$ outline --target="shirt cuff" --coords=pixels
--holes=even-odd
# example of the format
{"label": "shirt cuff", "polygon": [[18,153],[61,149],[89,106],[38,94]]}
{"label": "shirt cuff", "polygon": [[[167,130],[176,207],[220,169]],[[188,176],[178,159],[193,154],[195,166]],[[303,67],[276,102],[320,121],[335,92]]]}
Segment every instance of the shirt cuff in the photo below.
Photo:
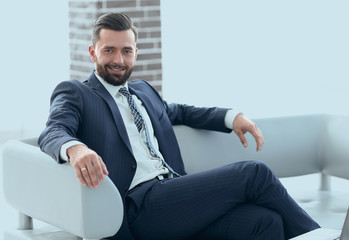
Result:
{"label": "shirt cuff", "polygon": [[237,115],[242,114],[242,113],[237,110],[233,109],[231,109],[227,111],[224,121],[225,121],[225,126],[229,129],[233,129],[233,124],[235,119]]}
{"label": "shirt cuff", "polygon": [[66,142],[62,145],[60,151],[60,155],[61,159],[65,161],[69,161],[69,158],[66,152],[68,148],[72,147],[73,146],[81,144],[84,145],[84,144],[79,141],[74,140]]}

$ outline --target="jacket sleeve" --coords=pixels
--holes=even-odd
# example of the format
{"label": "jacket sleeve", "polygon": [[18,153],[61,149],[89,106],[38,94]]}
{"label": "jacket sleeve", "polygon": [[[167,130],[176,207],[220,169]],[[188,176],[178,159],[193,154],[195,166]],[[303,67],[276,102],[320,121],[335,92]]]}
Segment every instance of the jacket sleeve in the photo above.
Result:
{"label": "jacket sleeve", "polygon": [[231,132],[232,130],[226,127],[224,121],[226,114],[229,109],[223,108],[214,107],[208,108],[191,106],[183,104],[168,104],[164,102],[167,113],[172,125],[186,125],[190,127],[195,128],[224,132]]}
{"label": "jacket sleeve", "polygon": [[78,140],[76,137],[78,131],[81,118],[81,113],[83,108],[83,104],[79,90],[74,81],[66,81],[59,84],[55,89],[51,97],[50,113],[46,125],[46,127],[39,137],[38,142],[41,150],[52,156],[58,163],[65,163],[61,158],[60,160],[60,148],[65,143],[72,140]]}

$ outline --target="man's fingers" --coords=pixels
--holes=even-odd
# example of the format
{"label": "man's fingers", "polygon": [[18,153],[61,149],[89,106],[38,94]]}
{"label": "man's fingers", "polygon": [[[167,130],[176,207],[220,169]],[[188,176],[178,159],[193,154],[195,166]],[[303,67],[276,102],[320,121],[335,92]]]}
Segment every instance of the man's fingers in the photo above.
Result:
{"label": "man's fingers", "polygon": [[101,157],[99,157],[99,161],[103,171],[103,174],[108,175],[109,175],[109,173],[106,166],[104,162],[103,162]]}
{"label": "man's fingers", "polygon": [[95,170],[96,175],[98,176],[97,183],[98,185],[98,178],[102,183],[104,182],[104,178],[103,169],[100,163],[99,156],[98,156],[97,160],[95,157],[92,161],[92,164]]}
{"label": "man's fingers", "polygon": [[260,138],[259,136],[260,142],[259,140],[260,144],[260,145],[257,151],[260,151],[261,150],[264,143],[264,138],[262,132],[261,133],[260,129],[258,129],[259,133]]}
{"label": "man's fingers", "polygon": [[100,156],[96,155],[92,156],[91,156],[85,161],[86,167],[81,170],[82,175],[85,181],[90,188],[95,188],[99,187],[99,180],[102,184],[104,181],[104,174],[109,174],[107,170],[105,165]]}
{"label": "man's fingers", "polygon": [[[96,188],[99,186],[98,178],[98,174],[97,176],[96,170],[93,164],[94,159],[91,159],[91,160],[87,162],[86,167],[87,165],[88,174],[91,182],[91,186],[89,187]],[[85,175],[84,176],[85,178]]]}
{"label": "man's fingers", "polygon": [[248,131],[254,138],[256,142],[257,148],[256,150],[259,151],[262,149],[262,145],[264,144],[264,140],[262,132],[260,130],[254,122],[248,119],[241,114],[238,114],[235,118],[233,124],[233,129],[239,138],[242,143],[244,147],[247,147],[247,141],[244,135]]}
{"label": "man's fingers", "polygon": [[70,162],[74,168],[77,176],[82,185],[87,186],[91,188],[97,188],[99,185],[99,179],[103,184],[104,180],[104,173],[108,174],[106,167],[99,155],[90,149],[89,149],[84,145],[75,145],[67,149],[67,154],[70,158]]}
{"label": "man's fingers", "polygon": [[85,181],[90,188],[93,188],[94,187],[93,182],[90,176],[89,169],[86,167],[84,167],[80,169],[82,175]]}
{"label": "man's fingers", "polygon": [[95,188],[99,187],[99,180],[102,184],[104,181],[104,176],[109,174],[107,170],[106,166],[99,155],[95,152],[82,144],[78,144],[71,147],[67,149],[67,155],[69,156],[70,162],[74,168],[77,176],[82,185],[87,186],[91,188]]}
{"label": "man's fingers", "polygon": [[264,139],[262,133],[255,124],[254,129],[250,131],[250,132],[255,139],[257,146],[256,151],[261,151],[262,147],[262,146],[264,143]]}
{"label": "man's fingers", "polygon": [[252,123],[248,124],[246,128],[241,130],[237,130],[236,133],[244,147],[246,147],[248,146],[247,141],[244,135],[247,131],[248,132],[254,137],[257,146],[256,151],[261,151],[262,147],[263,143],[264,145],[264,140],[262,132],[259,129],[255,123],[251,122]]}
{"label": "man's fingers", "polygon": [[82,175],[80,168],[75,168],[76,174],[80,182],[83,186],[86,186],[87,185],[86,181],[85,181],[83,176]]}
{"label": "man's fingers", "polygon": [[242,144],[245,148],[248,146],[247,141],[245,137],[243,132],[241,131],[240,131],[236,132],[236,133],[240,140]]}

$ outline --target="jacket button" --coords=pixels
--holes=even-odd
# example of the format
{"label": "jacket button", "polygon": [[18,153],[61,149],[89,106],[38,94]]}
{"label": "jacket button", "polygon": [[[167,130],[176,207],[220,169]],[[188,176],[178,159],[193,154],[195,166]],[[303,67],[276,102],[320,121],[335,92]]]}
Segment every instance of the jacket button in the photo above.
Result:
{"label": "jacket button", "polygon": [[136,165],[134,164],[132,164],[131,167],[132,170],[135,170],[136,169]]}

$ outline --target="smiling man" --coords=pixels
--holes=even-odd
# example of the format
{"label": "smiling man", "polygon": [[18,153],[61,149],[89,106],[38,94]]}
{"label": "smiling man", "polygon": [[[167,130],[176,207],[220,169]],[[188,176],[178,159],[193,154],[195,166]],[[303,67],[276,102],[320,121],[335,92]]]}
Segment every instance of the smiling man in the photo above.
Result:
{"label": "smiling man", "polygon": [[95,70],[87,80],[82,83],[76,80],[61,82],[52,93],[50,113],[46,128],[39,138],[39,144],[42,150],[49,154],[59,163],[71,164],[82,185],[96,189],[104,180],[104,175],[109,175],[121,194],[125,207],[123,223],[118,233],[110,238],[123,240],[134,239],[148,240],[223,239],[270,239],[281,240],[299,235],[319,227],[296,203],[288,194],[286,190],[268,167],[260,161],[244,161],[198,173],[187,175],[185,171],[177,141],[172,126],[181,124],[196,128],[225,132],[234,131],[239,137],[243,145],[248,147],[244,135],[247,131],[252,134],[260,151],[264,142],[262,133],[255,123],[231,109],[217,108],[199,108],[182,104],[168,104],[146,81],[138,80],[127,82],[132,72],[137,56],[137,31],[129,17],[121,13],[107,13],[96,20],[93,33],[92,44],[89,48],[90,57],[95,64]]}

